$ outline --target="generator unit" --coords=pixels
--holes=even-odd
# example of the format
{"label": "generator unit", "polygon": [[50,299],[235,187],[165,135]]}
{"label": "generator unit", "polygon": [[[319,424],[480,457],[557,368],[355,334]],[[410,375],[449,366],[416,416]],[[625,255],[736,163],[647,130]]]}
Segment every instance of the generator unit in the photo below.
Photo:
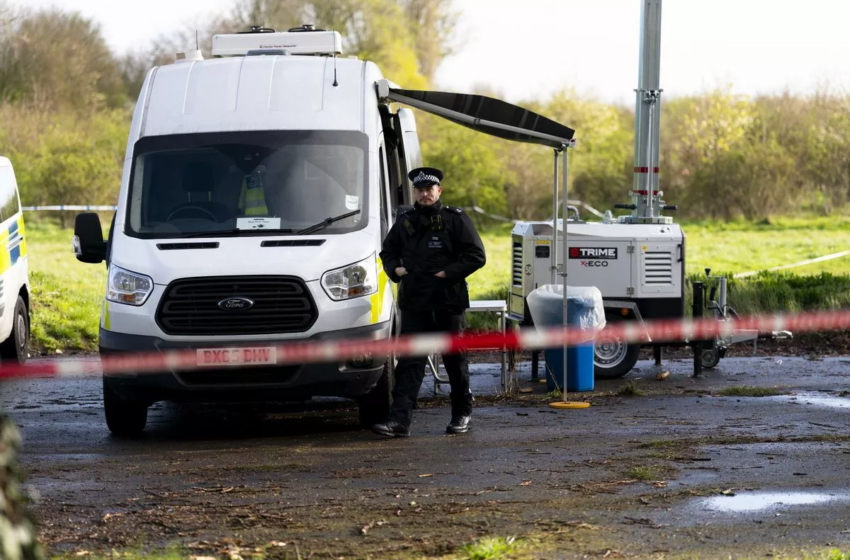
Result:
{"label": "generator unit", "polygon": [[[633,224],[617,222],[585,222],[574,217],[567,222],[567,275],[571,286],[596,286],[602,293],[607,322],[630,320],[639,321],[683,317],[685,312],[685,281],[684,276],[685,236],[679,224]],[[538,287],[552,282],[553,227],[551,222],[520,222],[514,227],[512,235],[512,269],[509,308],[511,320],[529,325],[530,318],[526,303],[527,296]],[[604,330],[597,339],[595,355],[596,375],[601,378],[620,377],[632,369],[638,358],[640,346],[606,338]],[[563,221],[559,220],[557,246],[563,243]],[[564,269],[561,251],[557,251],[556,260],[559,273]]]}

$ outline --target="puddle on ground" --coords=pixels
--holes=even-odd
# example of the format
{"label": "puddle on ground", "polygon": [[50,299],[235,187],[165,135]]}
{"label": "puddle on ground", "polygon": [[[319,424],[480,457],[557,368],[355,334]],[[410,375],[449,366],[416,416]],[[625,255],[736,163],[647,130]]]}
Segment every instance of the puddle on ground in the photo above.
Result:
{"label": "puddle on ground", "polygon": [[758,492],[754,493],[740,493],[733,496],[715,496],[698,501],[699,505],[706,509],[713,511],[732,513],[743,513],[764,511],[793,506],[803,506],[819,504],[838,500],[845,501],[850,499],[850,495],[844,494],[808,492]]}
{"label": "puddle on ground", "polygon": [[793,402],[797,402],[801,404],[808,404],[832,408],[850,409],[850,398],[839,396],[827,393],[799,393],[795,395],[787,398]]}

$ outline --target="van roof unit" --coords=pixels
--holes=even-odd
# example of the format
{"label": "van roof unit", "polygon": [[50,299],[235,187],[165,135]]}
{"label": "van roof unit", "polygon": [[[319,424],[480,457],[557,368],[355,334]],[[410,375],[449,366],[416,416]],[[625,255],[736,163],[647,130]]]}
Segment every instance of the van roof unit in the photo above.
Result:
{"label": "van roof unit", "polygon": [[265,50],[283,52],[293,55],[319,55],[330,56],[342,54],[342,42],[341,35],[334,31],[296,31],[292,32],[261,32],[230,34],[217,34],[212,37],[212,56],[246,56],[251,50],[253,54]]}

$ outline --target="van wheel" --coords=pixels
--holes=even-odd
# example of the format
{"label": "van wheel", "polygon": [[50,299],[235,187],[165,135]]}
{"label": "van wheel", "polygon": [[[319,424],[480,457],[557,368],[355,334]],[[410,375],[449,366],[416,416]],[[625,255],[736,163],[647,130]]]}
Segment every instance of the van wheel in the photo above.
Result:
{"label": "van wheel", "polygon": [[[594,348],[594,374],[596,379],[616,379],[624,376],[633,369],[639,358],[640,344],[628,344],[616,337],[608,336],[604,328],[596,338]],[[607,318],[609,322],[613,323],[622,319]]]}
{"label": "van wheel", "polygon": [[12,360],[16,361],[20,364],[24,364],[27,360],[27,348],[30,336],[30,326],[29,315],[27,306],[22,297],[18,296],[14,310],[13,323],[13,327],[9,338],[0,345],[0,357],[4,360]]}
{"label": "van wheel", "polygon": [[377,423],[384,422],[388,417],[392,401],[392,393],[395,370],[395,356],[390,356],[385,365],[381,376],[375,387],[369,392],[358,399],[359,420],[362,427],[367,429]]}
{"label": "van wheel", "polygon": [[137,436],[143,431],[146,425],[148,405],[144,402],[122,398],[110,387],[105,378],[103,384],[104,408],[107,426],[113,435],[125,437]]}

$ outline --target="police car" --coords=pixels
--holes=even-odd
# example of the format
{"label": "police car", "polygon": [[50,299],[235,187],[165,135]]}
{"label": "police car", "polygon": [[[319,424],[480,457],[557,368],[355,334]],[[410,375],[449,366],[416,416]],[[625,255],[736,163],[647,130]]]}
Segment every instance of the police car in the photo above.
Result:
{"label": "police car", "polygon": [[24,220],[22,215],[18,189],[12,165],[8,158],[0,157],[0,360],[21,363],[26,362],[30,328],[29,306],[30,298]]}

